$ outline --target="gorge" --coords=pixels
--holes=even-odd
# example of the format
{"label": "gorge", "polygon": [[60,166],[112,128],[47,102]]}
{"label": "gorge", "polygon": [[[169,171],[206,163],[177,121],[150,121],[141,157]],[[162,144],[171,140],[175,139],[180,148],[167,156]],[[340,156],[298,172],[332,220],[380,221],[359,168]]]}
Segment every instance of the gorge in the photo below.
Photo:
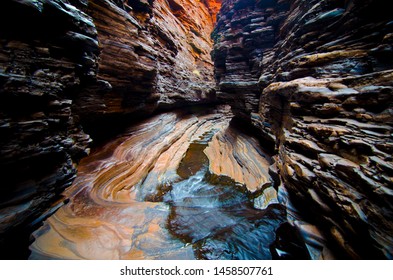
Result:
{"label": "gorge", "polygon": [[2,180],[0,202],[0,254],[3,259],[378,259],[393,259],[393,17],[384,4],[375,0],[55,0],[2,0],[0,12],[0,169]]}

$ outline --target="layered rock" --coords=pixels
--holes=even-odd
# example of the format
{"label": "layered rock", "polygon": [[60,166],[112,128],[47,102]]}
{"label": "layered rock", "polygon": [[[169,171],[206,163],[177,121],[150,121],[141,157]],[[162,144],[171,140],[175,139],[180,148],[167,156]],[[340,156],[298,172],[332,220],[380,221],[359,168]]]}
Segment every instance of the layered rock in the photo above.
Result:
{"label": "layered rock", "polygon": [[192,139],[201,135],[200,129],[206,121],[213,122],[217,121],[216,126],[224,125],[214,116],[209,116],[199,119],[194,115],[183,119],[174,112],[158,116],[130,129],[126,134],[109,143],[87,158],[83,159],[78,169],[78,176],[74,184],[65,194],[71,200],[44,223],[44,227],[35,233],[36,240],[31,247],[33,253],[30,258],[93,259],[152,259],[193,258],[192,247],[184,247],[183,243],[172,238],[166,227],[167,220],[170,213],[168,206],[162,202],[159,193],[165,191],[165,186],[179,179],[176,170]]}
{"label": "layered rock", "polygon": [[260,194],[265,189],[273,185],[273,180],[269,174],[270,161],[262,151],[258,149],[259,145],[258,141],[252,137],[240,133],[232,127],[228,127],[227,129],[216,134],[205,150],[205,153],[209,160],[209,172],[217,176],[226,176],[234,180],[237,184],[244,185],[250,193]]}
{"label": "layered rock", "polygon": [[[165,113],[133,126],[124,134],[99,149],[88,157],[82,160],[78,168],[78,176],[73,185],[64,194],[69,200],[34,233],[35,240],[31,247],[31,259],[189,259],[199,258],[220,259],[252,259],[271,258],[270,245],[274,242],[276,229],[285,219],[285,209],[279,205],[272,205],[262,210],[257,210],[251,207],[246,185],[239,186],[234,182],[242,180],[237,173],[221,175],[211,180],[212,174],[205,174],[208,170],[208,165],[218,166],[220,158],[207,158],[204,154],[217,154],[216,146],[210,145],[206,148],[214,135],[225,135],[231,116],[224,111],[207,114],[198,114],[186,115],[181,112]],[[261,148],[252,138],[223,138],[224,147],[241,146],[244,158],[253,158],[257,152],[263,155]],[[260,179],[260,174],[249,172],[246,184],[252,184]],[[234,161],[228,161],[228,170],[237,170],[239,163]],[[237,150],[227,149],[227,155],[232,158],[237,156]],[[267,173],[267,166],[258,165],[260,173]],[[241,133],[232,128],[232,133]]]}
{"label": "layered rock", "polygon": [[[291,200],[305,220],[314,224],[327,243],[319,243],[320,253],[312,253],[314,258],[324,257],[323,247],[331,249],[335,258],[392,258],[392,175],[391,171],[392,117],[391,81],[393,64],[391,15],[376,1],[227,1],[219,17],[214,57],[217,66],[216,75],[220,86],[219,97],[232,103],[238,116],[250,120],[267,142],[275,143],[277,156],[275,158],[280,177],[289,193]],[[253,24],[253,30],[265,29],[259,40],[267,40],[270,46],[263,50],[264,44],[256,44],[252,47],[256,50],[262,49],[257,72],[242,52],[237,61],[242,69],[234,71],[231,66],[237,62],[231,55],[239,49],[248,49],[249,35],[243,28],[244,35],[235,28],[237,20]],[[226,84],[230,78],[240,72],[237,82]],[[251,80],[254,87],[247,87]],[[251,9],[258,13],[252,16]]]}
{"label": "layered rock", "polygon": [[[275,164],[270,166],[257,141],[227,126],[229,120],[225,115],[193,116],[166,114],[137,127],[92,156],[80,168],[81,177],[66,194],[72,201],[60,209],[36,234],[32,258],[271,258],[271,252],[280,255],[285,239],[292,241],[293,236],[283,224],[284,208],[271,203],[287,203],[289,223],[299,228],[311,258],[392,258],[392,165],[392,64],[392,18],[387,9],[375,0],[322,1],[288,0],[227,0],[223,4],[213,35],[215,45],[213,53],[219,100],[231,105],[236,116],[252,124],[267,145],[275,147]],[[24,226],[38,223],[43,217],[36,219],[75,177],[75,163],[89,152],[90,134],[108,133],[105,124],[112,130],[141,115],[178,106],[214,102],[217,97],[213,88],[210,32],[221,1],[163,0],[150,1],[98,0],[7,0],[0,3],[1,38],[0,63],[1,67],[0,126],[1,133],[0,168],[4,183],[0,199],[1,243],[15,249],[15,242],[9,242],[11,237],[24,247],[27,239],[19,239]],[[206,131],[215,135],[208,145],[195,140]],[[268,248],[275,238],[279,248],[275,251]],[[0,252],[9,257],[12,252],[6,248]],[[191,242],[196,250],[183,246]]]}
{"label": "layered rock", "polygon": [[[19,239],[16,233],[28,232],[23,226],[37,223],[33,220],[38,217],[63,190],[72,183],[76,173],[75,164],[89,152],[90,136],[110,135],[134,119],[137,114],[145,116],[158,109],[164,109],[193,104],[213,102],[215,97],[210,50],[212,46],[210,35],[219,2],[184,0],[163,1],[69,0],[5,0],[0,4],[1,36],[0,63],[1,93],[0,127],[1,131],[0,170],[5,183],[1,190],[0,211],[2,244],[13,246],[7,237]],[[13,253],[7,249],[1,250],[5,257],[11,257]],[[26,245],[27,239],[25,235],[18,243]]]}
{"label": "layered rock", "polygon": [[90,120],[102,116],[131,113],[150,113],[158,107],[167,108],[193,103],[209,102],[214,101],[214,86],[212,78],[213,67],[210,57],[210,51],[212,47],[210,36],[213,26],[213,19],[207,7],[202,3],[190,0],[152,1],[121,1],[93,0],[88,2],[86,12],[91,15],[97,28],[101,51],[98,73],[98,78],[109,82],[111,87],[101,94],[97,94],[96,88],[86,90],[80,98],[77,109],[82,115]]}
{"label": "layered rock", "polygon": [[0,230],[1,234],[0,246],[11,246],[1,250],[5,257],[12,257],[20,250],[16,244],[5,241],[10,237],[21,240],[16,243],[26,245],[27,236],[18,236],[24,231],[23,227],[26,223],[30,223],[48,207],[50,202],[66,187],[70,185],[75,177],[76,170],[74,163],[89,152],[88,145],[91,140],[83,131],[72,112],[73,98],[71,93],[78,94],[76,88],[94,82],[97,71],[97,60],[99,53],[97,34],[92,18],[75,7],[62,1],[2,1],[1,5],[0,92],[0,127],[1,131],[0,170],[3,179],[0,202]]}
{"label": "layered rock", "polygon": [[331,246],[337,246],[352,258],[390,258],[392,250],[392,225],[389,221],[393,213],[390,204],[393,195],[391,171],[392,162],[390,148],[392,144],[392,116],[389,109],[391,102],[391,83],[392,72],[341,79],[316,79],[306,78],[284,83],[273,83],[264,90],[265,103],[263,111],[268,114],[272,111],[266,108],[272,104],[275,110],[280,110],[277,106],[277,99],[286,100],[282,103],[283,120],[276,130],[276,134],[279,154],[278,161],[282,177],[288,188],[298,199],[311,202],[310,207],[316,210],[324,222],[320,225],[324,232],[337,243]]}
{"label": "layered rock", "polygon": [[235,0],[228,0],[223,3],[221,11],[218,16],[217,23],[212,36],[215,41],[213,55],[215,70],[215,77],[218,84],[218,91],[217,95],[219,99],[231,105],[235,114],[247,120],[250,120],[250,114],[257,111],[260,93],[260,88],[258,80],[262,72],[267,71],[260,66],[273,55],[273,47],[278,40],[279,28],[279,24],[286,18],[289,8],[288,1],[261,1],[247,0],[243,1]]}

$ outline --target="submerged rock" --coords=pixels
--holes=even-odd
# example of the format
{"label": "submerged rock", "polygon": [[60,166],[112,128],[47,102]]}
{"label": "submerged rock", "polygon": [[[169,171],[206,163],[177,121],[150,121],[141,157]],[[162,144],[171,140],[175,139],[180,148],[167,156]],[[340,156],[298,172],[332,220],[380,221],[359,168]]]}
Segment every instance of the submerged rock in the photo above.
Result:
{"label": "submerged rock", "polygon": [[0,200],[0,256],[6,258],[25,258],[26,250],[12,248],[22,244],[26,247],[33,222],[58,199],[62,191],[72,183],[76,175],[76,163],[89,153],[92,139],[99,141],[117,134],[137,118],[146,117],[156,110],[195,104],[215,102],[213,66],[210,56],[212,45],[210,35],[221,1],[175,0],[171,1],[61,0],[37,0],[33,1],[5,0],[0,3],[0,128],[0,170],[4,183]]}
{"label": "submerged rock", "polygon": [[[213,34],[215,41],[213,54],[216,78],[219,86],[218,98],[233,106],[235,115],[251,123],[260,134],[261,138],[274,144],[279,176],[289,193],[289,197],[301,215],[299,221],[309,224],[308,228],[320,232],[326,241],[323,250],[309,249],[312,258],[332,258],[391,259],[393,255],[393,241],[392,174],[389,167],[392,163],[392,96],[391,92],[393,60],[392,51],[385,43],[390,38],[392,17],[377,0],[351,1],[314,1],[296,0],[274,1],[250,1],[230,0],[224,2]],[[255,81],[257,86],[250,86]]]}
{"label": "submerged rock", "polygon": [[[215,165],[220,158],[208,158],[204,153],[208,146],[211,153],[216,155],[218,146],[210,145],[216,136],[229,130],[239,135],[243,135],[232,128],[228,128],[231,117],[227,112],[218,112],[210,114],[187,114],[178,112],[162,114],[131,127],[126,133],[92,153],[89,157],[82,160],[78,168],[78,176],[73,185],[64,194],[69,200],[34,233],[35,241],[30,247],[32,251],[31,259],[185,259],[199,258],[220,259],[271,259],[270,246],[275,241],[275,231],[286,218],[285,207],[279,204],[267,206],[263,211],[254,208],[248,190],[253,190],[254,186],[248,188],[247,184],[252,184],[260,179],[258,172],[245,173],[248,179],[239,187],[237,173],[226,174],[228,180],[213,183],[209,178],[208,166]],[[263,152],[254,139],[243,137],[238,140],[234,138],[222,138],[223,145],[245,147],[241,152],[246,159],[254,157],[256,151]],[[236,161],[228,161],[229,171],[238,168]],[[262,174],[267,174],[268,165],[258,165]],[[235,150],[227,150],[227,155],[233,157],[239,151]],[[202,145],[197,149],[192,145]]]}
{"label": "submerged rock", "polygon": [[[153,1],[83,0],[3,0],[0,5],[0,171],[4,182],[0,192],[0,257],[25,257],[29,232],[63,204],[59,199],[64,189],[72,185],[64,194],[69,200],[35,234],[31,258],[101,258],[110,259],[209,258],[222,259],[283,258],[322,258],[393,259],[393,104],[393,29],[391,13],[377,0],[279,0],[263,1],[225,0],[219,13],[222,0],[157,0]],[[193,109],[162,114],[146,120],[154,112],[167,112],[179,107],[217,102],[231,105],[235,118],[229,126],[230,115],[225,111],[201,114]],[[76,179],[77,163],[91,152],[91,140],[106,140],[116,138],[82,162]],[[134,124],[125,134],[123,128]],[[273,161],[260,146],[267,149]]]}

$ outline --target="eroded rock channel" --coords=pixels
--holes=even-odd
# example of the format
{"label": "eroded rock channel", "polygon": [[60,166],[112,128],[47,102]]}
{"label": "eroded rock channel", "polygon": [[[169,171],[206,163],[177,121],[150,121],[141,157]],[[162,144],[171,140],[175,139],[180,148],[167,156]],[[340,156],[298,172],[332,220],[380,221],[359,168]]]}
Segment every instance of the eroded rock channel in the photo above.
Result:
{"label": "eroded rock channel", "polygon": [[0,6],[0,209],[0,258],[9,259],[206,259],[393,259],[393,16],[378,0],[27,0],[2,0]]}
{"label": "eroded rock channel", "polygon": [[267,195],[274,183],[268,171],[270,160],[255,138],[245,135],[229,124],[232,116],[227,110],[222,109],[214,112],[192,113],[177,112],[161,114],[130,128],[126,133],[95,151],[81,162],[78,169],[78,177],[65,194],[69,201],[47,220],[41,228],[34,233],[36,240],[31,246],[31,259],[53,258],[70,259],[264,259],[271,259],[277,229],[286,219],[285,206],[278,204],[277,195]]}

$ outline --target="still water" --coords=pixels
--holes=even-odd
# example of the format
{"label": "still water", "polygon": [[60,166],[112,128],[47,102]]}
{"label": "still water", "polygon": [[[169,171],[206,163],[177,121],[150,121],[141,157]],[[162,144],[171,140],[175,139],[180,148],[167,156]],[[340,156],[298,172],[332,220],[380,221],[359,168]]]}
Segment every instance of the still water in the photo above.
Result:
{"label": "still water", "polygon": [[[273,181],[267,170],[271,162],[255,139],[230,126],[231,115],[226,112],[215,111],[207,113],[165,113],[151,118],[131,127],[124,133],[108,143],[98,148],[79,164],[77,178],[71,187],[64,192],[65,202],[33,235],[35,240],[30,247],[31,252],[30,259],[268,259],[289,256],[293,258],[308,258],[307,254],[295,237],[297,233],[287,224],[287,208],[278,202]],[[263,198],[263,206],[257,203]],[[270,190],[267,196],[264,190]]]}

